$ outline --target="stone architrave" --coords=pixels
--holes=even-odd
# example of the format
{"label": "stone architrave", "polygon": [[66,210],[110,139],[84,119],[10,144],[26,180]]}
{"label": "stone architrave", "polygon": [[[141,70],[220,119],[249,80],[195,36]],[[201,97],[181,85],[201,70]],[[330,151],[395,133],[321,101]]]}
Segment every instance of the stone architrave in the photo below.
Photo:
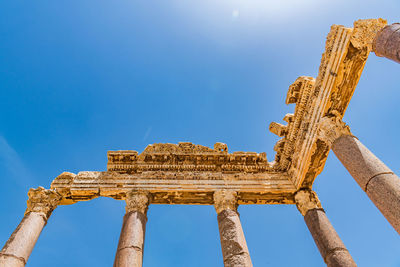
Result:
{"label": "stone architrave", "polygon": [[45,189],[41,186],[36,189],[30,189],[28,193],[27,209],[26,209],[25,214],[21,222],[15,230],[0,252],[0,266],[5,267],[14,267],[25,266],[30,255],[37,241],[42,230],[46,224],[48,219],[52,212],[57,206],[61,198],[59,194],[53,190]]}
{"label": "stone architrave", "polygon": [[226,267],[250,267],[252,264],[245,238],[237,209],[237,194],[235,191],[221,190],[214,193],[214,205],[218,216],[217,216],[219,228],[221,245],[222,249],[224,265]]}
{"label": "stone architrave", "polygon": [[364,190],[375,205],[400,235],[400,180],[398,176],[393,173],[393,171],[382,162],[355,137],[350,132],[349,128],[339,119],[335,117],[330,118],[325,117],[320,126],[320,138],[329,144],[335,154],[358,184]]}
{"label": "stone architrave", "polygon": [[145,234],[145,228],[147,220],[146,214],[150,200],[150,196],[149,193],[141,191],[129,191],[126,195],[126,214],[124,215],[122,227],[114,264],[114,267],[138,267],[142,266],[143,258],[143,253]]}
{"label": "stone architrave", "polygon": [[300,190],[296,193],[295,198],[296,204],[298,209],[304,217],[304,219],[317,246],[324,260],[328,267],[354,267],[356,265],[349,252],[334,229],[321,206],[320,202],[315,192],[305,189],[304,190]]}
{"label": "stone architrave", "polygon": [[373,50],[377,56],[384,57],[400,63],[400,23],[393,23],[395,24],[388,25],[381,30],[376,36],[373,43]]}

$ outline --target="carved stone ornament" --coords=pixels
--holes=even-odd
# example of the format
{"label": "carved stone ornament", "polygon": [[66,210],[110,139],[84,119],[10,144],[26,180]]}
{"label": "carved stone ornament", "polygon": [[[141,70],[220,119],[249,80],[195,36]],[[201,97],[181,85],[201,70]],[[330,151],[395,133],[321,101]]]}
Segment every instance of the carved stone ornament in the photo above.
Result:
{"label": "carved stone ornament", "polygon": [[315,192],[311,190],[307,189],[306,189],[298,191],[295,195],[295,199],[296,205],[298,209],[303,216],[305,216],[307,212],[308,211],[312,209],[322,209],[322,207],[320,202]]}
{"label": "carved stone ornament", "polygon": [[377,19],[368,19],[358,20],[354,22],[354,28],[353,33],[350,40],[352,44],[355,48],[359,48],[366,47],[371,52],[373,41],[379,31],[381,31],[387,24],[387,20],[379,18]]}
{"label": "carved stone ornament", "polygon": [[349,126],[344,123],[339,117],[335,116],[331,117],[323,117],[320,122],[318,133],[318,138],[326,143],[331,147],[332,145],[335,141],[336,140],[343,135],[352,135]]}
{"label": "carved stone ornament", "polygon": [[214,192],[214,206],[216,210],[217,214],[218,214],[224,210],[231,210],[236,211],[238,206],[237,201],[237,192],[228,190],[220,190]]}
{"label": "carved stone ornament", "polygon": [[37,212],[44,213],[47,219],[53,210],[55,209],[61,200],[62,196],[54,190],[50,189],[46,189],[42,187],[39,187],[36,189],[31,188],[28,192],[28,196],[29,198],[27,202],[27,208],[25,214],[32,212]]}
{"label": "carved stone ornament", "polygon": [[115,171],[121,173],[140,173],[148,171],[218,171],[251,172],[256,173],[266,172],[271,169],[270,165],[267,160],[266,153],[244,152],[238,152],[228,153],[228,148],[226,144],[219,142],[215,144],[213,149],[208,147],[187,142],[181,142],[178,144],[172,144],[168,143],[164,144],[160,143],[150,145],[140,154],[136,151],[129,150],[121,151],[108,151],[108,162],[107,167],[108,171]]}
{"label": "carved stone ornament", "polygon": [[138,191],[134,190],[126,193],[126,213],[136,211],[146,214],[150,200],[150,195],[148,192],[142,191]]}

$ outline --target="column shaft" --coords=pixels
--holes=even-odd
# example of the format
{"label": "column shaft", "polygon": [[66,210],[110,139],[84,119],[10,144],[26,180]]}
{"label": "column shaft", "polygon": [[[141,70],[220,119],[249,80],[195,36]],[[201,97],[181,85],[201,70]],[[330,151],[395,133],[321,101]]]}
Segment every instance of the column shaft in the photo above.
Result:
{"label": "column shaft", "polygon": [[304,219],[317,246],[321,254],[328,267],[332,267],[357,266],[343,243],[333,227],[330,222],[325,213],[322,209],[311,209],[305,214]]}
{"label": "column shaft", "polygon": [[0,265],[5,267],[10,266],[25,266],[26,263],[38,239],[42,230],[46,223],[45,215],[37,212],[33,212],[26,214],[5,245],[0,253]]}
{"label": "column shaft", "polygon": [[332,146],[332,150],[359,185],[367,194],[372,201],[398,233],[400,234],[400,179],[381,161],[356,138],[348,135],[343,135],[334,141]]}
{"label": "column shaft", "polygon": [[143,260],[143,253],[145,234],[145,228],[147,220],[146,214],[150,200],[150,194],[146,192],[134,190],[126,193],[126,213],[124,217],[118,246],[113,267],[141,267]]}
{"label": "column shaft", "polygon": [[224,266],[229,267],[252,266],[251,260],[243,231],[238,213],[236,211],[228,210],[224,210],[217,215],[219,226],[220,238],[224,262]]}
{"label": "column shaft", "polygon": [[214,193],[214,205],[218,215],[217,215],[223,259],[225,267],[248,267],[252,266],[250,255],[248,249],[237,209],[237,193],[233,191],[222,190]]}
{"label": "column shaft", "polygon": [[124,218],[117,251],[115,259],[114,266],[123,267],[137,267],[142,266],[143,258],[143,252],[145,233],[145,228],[147,220],[146,215],[140,212],[136,211],[132,211],[125,214]]}
{"label": "column shaft", "polygon": [[320,253],[328,267],[354,267],[356,265],[350,254],[343,243],[328,219],[325,213],[315,192],[309,189],[303,189],[296,192],[295,197],[296,206],[303,216],[307,226],[320,252]]}
{"label": "column shaft", "polygon": [[400,63],[400,23],[396,23],[389,25],[385,26],[376,36],[373,43],[373,50],[377,56],[385,57],[397,62]]}
{"label": "column shaft", "polygon": [[0,252],[0,266],[5,267],[21,267],[25,265],[39,237],[41,232],[46,224],[49,217],[58,204],[62,197],[57,192],[40,187],[36,189],[30,189],[28,193],[29,198],[27,202],[27,209],[22,220]]}

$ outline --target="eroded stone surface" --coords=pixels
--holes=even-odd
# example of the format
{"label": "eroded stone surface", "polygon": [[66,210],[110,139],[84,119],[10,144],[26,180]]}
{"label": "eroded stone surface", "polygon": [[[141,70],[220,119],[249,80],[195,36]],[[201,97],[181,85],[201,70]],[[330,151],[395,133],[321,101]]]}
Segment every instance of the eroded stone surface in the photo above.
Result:
{"label": "eroded stone surface", "polygon": [[43,228],[46,224],[47,220],[51,213],[58,204],[61,198],[59,194],[53,190],[44,189],[42,186],[36,189],[30,189],[28,193],[29,198],[27,202],[27,209],[21,222],[15,230],[0,252],[0,266],[24,266],[26,263],[37,241]]}
{"label": "eroded stone surface", "polygon": [[320,122],[318,134],[318,138],[324,141],[330,148],[336,140],[343,135],[348,135],[352,136],[349,126],[344,123],[338,116],[333,116],[331,117],[323,117]]}
{"label": "eroded stone surface", "polygon": [[138,211],[144,214],[146,214],[148,206],[150,202],[150,195],[148,192],[142,191],[133,190],[126,193],[126,212]]}
{"label": "eroded stone surface", "polygon": [[275,168],[284,171],[286,170],[297,188],[310,187],[318,174],[322,171],[329,151],[329,145],[318,138],[318,128],[322,118],[336,116],[341,120],[355,89],[371,49],[372,40],[378,31],[385,25],[386,21],[381,19],[357,20],[353,29],[338,25],[333,25],[327,37],[325,52],[322,57],[318,75],[316,79],[309,77],[300,77],[289,88],[286,104],[296,103],[295,112],[286,125],[272,123],[271,131],[283,137],[275,146],[277,153],[275,159]]}
{"label": "eroded stone surface", "polygon": [[247,267],[252,266],[251,260],[245,238],[242,227],[240,221],[239,214],[235,210],[227,209],[219,212],[217,217],[218,221],[220,236],[221,245],[223,254],[224,264],[225,267]]}
{"label": "eroded stone surface", "polygon": [[131,211],[126,213],[123,219],[123,223],[116,255],[114,263],[114,267],[132,267],[130,266],[138,267],[142,266],[143,258],[143,253],[145,234],[145,230],[147,218],[145,214],[139,211]]}
{"label": "eroded stone surface", "polygon": [[237,209],[238,204],[237,197],[237,192],[228,190],[219,190],[214,193],[214,206],[218,214],[224,210],[231,210],[236,211]]}
{"label": "eroded stone surface", "polygon": [[324,211],[320,209],[311,209],[305,214],[304,219],[317,246],[322,256],[328,267],[355,267],[356,265],[350,254],[338,235],[328,219]]}
{"label": "eroded stone surface", "polygon": [[322,209],[321,204],[317,196],[314,191],[306,189],[307,190],[299,190],[295,195],[295,199],[296,205],[298,209],[303,216],[305,216],[308,211],[314,209]]}
{"label": "eroded stone surface", "polygon": [[376,36],[373,43],[373,50],[377,56],[386,57],[399,63],[400,63],[400,23],[393,23],[395,24],[388,25],[381,30]]}
{"label": "eroded stone surface", "polygon": [[53,190],[49,189],[44,189],[43,187],[39,187],[36,189],[30,189],[28,193],[27,210],[26,208],[25,214],[32,212],[37,212],[45,214],[46,218],[47,219],[51,213],[57,206],[62,198],[60,194]]}

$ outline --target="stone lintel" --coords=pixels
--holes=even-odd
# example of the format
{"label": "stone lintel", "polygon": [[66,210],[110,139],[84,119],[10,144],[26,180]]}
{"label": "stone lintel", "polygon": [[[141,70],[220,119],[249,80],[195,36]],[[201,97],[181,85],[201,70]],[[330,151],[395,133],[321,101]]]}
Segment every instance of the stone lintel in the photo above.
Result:
{"label": "stone lintel", "polygon": [[66,205],[75,203],[79,201],[86,201],[100,196],[109,197],[120,200],[125,198],[126,193],[132,190],[145,191],[151,193],[152,197],[151,204],[180,204],[203,205],[214,205],[213,192],[220,190],[232,190],[238,192],[238,200],[239,204],[294,204],[293,193],[297,191],[293,184],[286,173],[276,172],[251,173],[241,172],[223,173],[225,172],[209,172],[177,171],[173,172],[149,171],[144,173],[121,174],[117,172],[81,172],[77,174],[67,173],[63,173],[52,182],[51,188],[60,193],[63,197],[60,204]]}

